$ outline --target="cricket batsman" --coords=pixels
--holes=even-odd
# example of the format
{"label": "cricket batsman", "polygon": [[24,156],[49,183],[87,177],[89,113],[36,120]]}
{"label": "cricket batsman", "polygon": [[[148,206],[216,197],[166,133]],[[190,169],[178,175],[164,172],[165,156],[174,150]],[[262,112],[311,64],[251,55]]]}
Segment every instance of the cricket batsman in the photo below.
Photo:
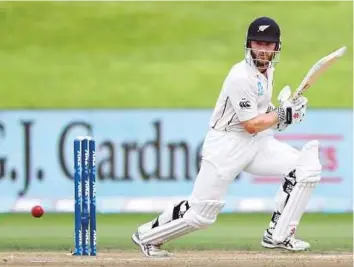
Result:
{"label": "cricket batsman", "polygon": [[283,131],[290,125],[300,123],[305,116],[308,102],[305,97],[300,97],[294,102],[290,101],[291,90],[289,86],[284,87],[279,94],[278,99],[279,103],[276,108],[271,102],[272,97],[274,68],[279,59],[281,48],[281,35],[279,26],[274,20],[268,17],[261,17],[254,20],[249,26],[245,42],[245,58],[231,68],[223,84],[212,115],[210,121],[210,126],[203,143],[201,167],[195,181],[193,189],[189,198],[169,207],[155,219],[139,226],[136,232],[132,235],[132,239],[145,255],[151,257],[163,257],[171,255],[166,251],[162,249],[162,245],[171,240],[206,227],[215,222],[219,213],[226,204],[223,200],[229,185],[241,171],[256,175],[266,175],[283,177],[283,181],[275,197],[275,210],[261,240],[261,245],[266,248],[281,248],[293,251],[301,251],[309,248],[310,244],[295,237],[296,229],[304,212],[313,190],[320,181],[322,168],[319,158],[319,142],[315,140],[308,142],[299,150],[283,142],[276,140],[273,136],[273,130]]}

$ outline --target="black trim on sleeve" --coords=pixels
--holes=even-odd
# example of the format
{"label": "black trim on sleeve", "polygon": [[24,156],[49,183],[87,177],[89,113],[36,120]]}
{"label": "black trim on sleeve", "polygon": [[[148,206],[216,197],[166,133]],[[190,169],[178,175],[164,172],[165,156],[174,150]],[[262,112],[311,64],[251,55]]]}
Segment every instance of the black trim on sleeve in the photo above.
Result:
{"label": "black trim on sleeve", "polygon": [[229,97],[227,97],[225,103],[223,111],[221,116],[215,123],[212,127],[213,130],[216,126],[218,122],[223,116],[224,114],[228,103]]}

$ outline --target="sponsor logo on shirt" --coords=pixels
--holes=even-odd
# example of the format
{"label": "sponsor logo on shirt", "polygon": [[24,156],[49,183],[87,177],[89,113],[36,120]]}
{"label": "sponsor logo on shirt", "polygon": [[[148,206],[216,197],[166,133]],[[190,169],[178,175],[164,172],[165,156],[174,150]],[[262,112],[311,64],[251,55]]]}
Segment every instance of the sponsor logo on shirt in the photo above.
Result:
{"label": "sponsor logo on shirt", "polygon": [[251,106],[250,101],[245,99],[246,98],[242,98],[240,102],[239,103],[240,108],[243,109],[247,109],[251,108]]}

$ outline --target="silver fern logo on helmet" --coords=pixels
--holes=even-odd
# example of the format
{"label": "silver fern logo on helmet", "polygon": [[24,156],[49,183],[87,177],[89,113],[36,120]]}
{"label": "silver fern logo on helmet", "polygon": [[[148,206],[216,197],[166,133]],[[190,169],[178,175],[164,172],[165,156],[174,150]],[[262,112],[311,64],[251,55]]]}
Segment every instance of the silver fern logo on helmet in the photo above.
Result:
{"label": "silver fern logo on helmet", "polygon": [[266,29],[270,27],[270,25],[261,25],[260,27],[259,25],[258,32],[262,32],[266,30]]}

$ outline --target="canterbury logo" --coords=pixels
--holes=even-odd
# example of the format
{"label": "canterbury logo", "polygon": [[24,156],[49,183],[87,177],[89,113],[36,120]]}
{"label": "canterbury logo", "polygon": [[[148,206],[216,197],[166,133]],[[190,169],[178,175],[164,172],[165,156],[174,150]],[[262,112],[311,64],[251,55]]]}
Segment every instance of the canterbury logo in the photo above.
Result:
{"label": "canterbury logo", "polygon": [[251,108],[250,101],[242,99],[243,100],[239,102],[240,109],[241,108],[250,108],[250,106]]}
{"label": "canterbury logo", "polygon": [[269,27],[271,26],[269,25],[263,25],[259,26],[258,32],[263,32],[264,31]]}

